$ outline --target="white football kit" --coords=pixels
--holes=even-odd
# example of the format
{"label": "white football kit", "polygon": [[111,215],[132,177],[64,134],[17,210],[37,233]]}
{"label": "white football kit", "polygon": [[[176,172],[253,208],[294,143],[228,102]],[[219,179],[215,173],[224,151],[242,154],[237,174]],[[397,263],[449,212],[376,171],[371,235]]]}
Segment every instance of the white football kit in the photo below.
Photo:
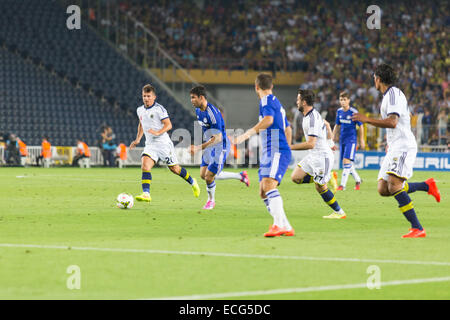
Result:
{"label": "white football kit", "polygon": [[386,128],[387,146],[387,153],[383,161],[379,172],[378,179],[387,180],[390,173],[391,174],[404,179],[408,179],[412,177],[413,173],[413,167],[415,162],[417,151],[417,145],[416,140],[411,130],[410,121],[410,115],[407,104],[407,100],[403,92],[399,88],[391,86],[384,94],[381,105],[381,115],[382,119],[386,119],[392,114],[398,115],[398,122],[396,128]]}
{"label": "white football kit", "polygon": [[145,147],[142,156],[147,155],[157,163],[159,159],[170,167],[178,164],[178,162],[175,151],[174,145],[167,132],[166,132],[159,136],[152,135],[148,130],[160,131],[164,126],[162,120],[169,118],[167,111],[163,106],[156,102],[152,106],[147,108],[143,105],[137,108],[137,114],[143,129],[146,141],[145,142]]}
{"label": "white football kit", "polygon": [[314,182],[320,185],[326,184],[331,178],[332,169],[334,161],[334,155],[328,143],[326,127],[322,117],[318,111],[313,109],[304,116],[303,121],[303,128],[305,137],[312,136],[317,138],[314,148],[309,150],[308,155],[301,160],[298,164],[306,173],[313,177]]}

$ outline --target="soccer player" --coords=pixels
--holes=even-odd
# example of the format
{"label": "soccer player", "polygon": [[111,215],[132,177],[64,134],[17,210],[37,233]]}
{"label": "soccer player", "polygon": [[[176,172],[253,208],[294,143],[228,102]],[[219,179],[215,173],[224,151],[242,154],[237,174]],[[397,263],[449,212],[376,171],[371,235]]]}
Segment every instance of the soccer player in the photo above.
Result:
{"label": "soccer player", "polygon": [[144,104],[136,109],[139,122],[136,139],[130,145],[130,151],[139,144],[143,135],[145,135],[145,147],[141,157],[142,181],[142,187],[143,193],[135,198],[139,201],[151,202],[150,190],[150,186],[152,179],[151,170],[159,159],[167,165],[171,172],[178,175],[190,184],[195,197],[199,197],[200,193],[200,189],[195,179],[190,176],[186,169],[178,165],[178,161],[175,153],[175,149],[172,141],[167,133],[173,127],[166,109],[156,101],[156,92],[153,86],[146,84],[142,90],[142,96]]}
{"label": "soccer player", "polygon": [[360,185],[362,181],[353,165],[357,143],[357,125],[359,128],[359,145],[360,149],[365,149],[364,134],[363,128],[361,122],[356,122],[351,119],[353,115],[358,112],[357,109],[351,106],[348,92],[341,92],[339,98],[341,108],[338,109],[336,117],[336,123],[333,132],[335,142],[339,131],[340,131],[340,157],[343,164],[343,171],[340,185],[336,190],[345,190],[349,174],[351,174],[355,180],[355,190],[360,190]]}
{"label": "soccer player", "polygon": [[258,172],[260,184],[260,195],[268,211],[273,216],[273,223],[264,235],[265,237],[288,236],[294,236],[295,232],[288,220],[284,210],[282,198],[277,188],[285,174],[292,157],[289,143],[286,137],[286,132],[291,132],[287,125],[286,114],[285,110],[278,99],[273,93],[272,75],[262,73],[257,76],[255,83],[255,91],[260,99],[259,110],[259,117],[260,121],[252,128],[234,139],[234,144],[239,144],[245,141],[254,135],[260,133],[262,153],[261,151],[260,167]]}
{"label": "soccer player", "polygon": [[373,77],[376,89],[380,91],[383,95],[381,106],[381,119],[373,119],[359,113],[353,115],[352,120],[370,124],[376,127],[382,128],[386,128],[387,136],[387,152],[380,169],[378,177],[378,191],[381,196],[394,196],[398,203],[400,210],[408,221],[412,224],[408,234],[402,235],[402,238],[417,238],[426,236],[425,230],[420,223],[417,217],[412,201],[408,194],[417,191],[424,191],[434,196],[437,202],[440,202],[440,193],[433,178],[417,183],[408,183],[407,180],[413,176],[413,166],[416,158],[417,148],[417,144],[410,126],[410,116],[406,98],[403,92],[398,88],[394,86],[396,79],[396,75],[394,69],[385,63],[377,66]]}
{"label": "soccer player", "polygon": [[196,113],[198,122],[202,127],[203,137],[206,141],[200,145],[190,145],[190,153],[194,154],[200,151],[204,150],[200,171],[201,178],[206,181],[207,187],[208,199],[203,209],[208,210],[212,210],[215,206],[215,196],[216,184],[215,180],[226,179],[237,179],[249,186],[249,178],[247,172],[245,171],[239,173],[227,172],[222,171],[224,165],[228,154],[230,151],[231,144],[226,134],[225,124],[221,112],[213,105],[207,101],[206,89],[202,86],[196,86],[190,90],[191,103],[196,109]]}
{"label": "soccer player", "polygon": [[309,154],[302,159],[294,170],[291,176],[292,181],[298,184],[315,183],[315,187],[325,203],[333,209],[333,213],[322,217],[330,219],[342,219],[346,218],[346,214],[339,205],[332,191],[328,189],[327,184],[332,177],[332,168],[334,161],[334,156],[326,137],[331,137],[328,131],[325,123],[319,112],[313,108],[315,96],[314,91],[299,89],[297,97],[297,106],[299,111],[303,113],[303,130],[307,141],[290,146],[292,150],[309,150]]}

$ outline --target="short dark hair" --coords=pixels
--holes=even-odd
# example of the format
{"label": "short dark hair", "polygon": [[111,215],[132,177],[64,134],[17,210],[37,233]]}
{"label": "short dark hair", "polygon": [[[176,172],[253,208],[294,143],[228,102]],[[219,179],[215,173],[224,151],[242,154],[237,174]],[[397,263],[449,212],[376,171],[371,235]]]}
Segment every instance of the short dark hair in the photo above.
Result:
{"label": "short dark hair", "polygon": [[146,84],[142,89],[142,90],[144,93],[148,93],[153,92],[155,95],[156,93],[156,91],[154,87],[150,84]]}
{"label": "short dark hair", "polygon": [[265,73],[259,73],[256,79],[256,83],[259,88],[263,90],[268,90],[272,88],[272,84],[273,78],[272,80],[272,75]]}
{"label": "short dark hair", "polygon": [[315,95],[313,91],[311,90],[299,89],[297,93],[301,95],[301,101],[305,101],[308,106],[313,106],[313,104],[315,100]]}
{"label": "short dark hair", "polygon": [[344,91],[340,93],[339,97],[342,98],[346,98],[350,99],[349,93],[346,91]]}
{"label": "short dark hair", "polygon": [[380,81],[386,85],[391,85],[395,83],[396,79],[396,74],[394,70],[390,65],[385,64],[381,64],[376,67],[375,71],[375,75],[380,78]]}
{"label": "short dark hair", "polygon": [[199,86],[194,87],[190,90],[190,94],[192,94],[198,96],[198,97],[203,96],[206,98],[207,96],[206,92],[206,88],[203,86],[199,85]]}

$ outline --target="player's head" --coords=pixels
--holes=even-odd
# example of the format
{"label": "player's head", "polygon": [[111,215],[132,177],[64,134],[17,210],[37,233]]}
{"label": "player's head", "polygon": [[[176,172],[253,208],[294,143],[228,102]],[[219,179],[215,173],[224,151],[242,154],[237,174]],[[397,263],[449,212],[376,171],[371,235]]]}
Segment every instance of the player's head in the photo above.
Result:
{"label": "player's head", "polygon": [[315,93],[311,90],[299,89],[298,91],[297,100],[297,104],[298,110],[302,112],[309,107],[312,108],[314,103],[315,97]]}
{"label": "player's head", "polygon": [[142,88],[142,95],[143,101],[145,106],[148,107],[154,104],[154,102],[156,99],[156,93],[155,89],[152,85],[148,84]]}
{"label": "player's head", "polygon": [[255,81],[255,90],[257,93],[261,91],[272,90],[273,88],[273,80],[271,75],[266,73],[259,73]]}
{"label": "player's head", "polygon": [[199,108],[203,105],[203,106],[207,104],[207,96],[205,87],[200,85],[200,86],[193,87],[190,91],[190,96],[191,102],[194,107]]}
{"label": "player's head", "polygon": [[394,84],[396,80],[396,74],[393,68],[390,66],[386,64],[381,64],[376,67],[374,74],[374,78],[375,86],[377,90],[381,90],[381,85],[388,86],[390,86]]}
{"label": "player's head", "polygon": [[339,100],[341,107],[345,108],[343,109],[348,109],[350,104],[350,97],[348,92],[346,91],[342,91],[339,96]]}

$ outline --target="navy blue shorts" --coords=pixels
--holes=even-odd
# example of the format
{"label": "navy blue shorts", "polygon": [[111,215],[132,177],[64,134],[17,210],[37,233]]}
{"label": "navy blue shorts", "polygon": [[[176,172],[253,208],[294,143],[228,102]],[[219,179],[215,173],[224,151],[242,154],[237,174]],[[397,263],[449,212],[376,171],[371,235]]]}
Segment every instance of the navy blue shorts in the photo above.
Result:
{"label": "navy blue shorts", "polygon": [[278,181],[279,185],[287,170],[291,160],[292,155],[290,151],[285,151],[283,152],[275,152],[270,158],[266,156],[262,156],[260,167],[258,172],[259,176],[259,182],[264,178],[272,178]]}
{"label": "navy blue shorts", "polygon": [[354,161],[356,149],[356,142],[352,142],[352,143],[341,144],[340,147],[340,158],[341,160],[346,159],[350,159],[348,160]]}
{"label": "navy blue shorts", "polygon": [[207,166],[207,170],[215,174],[216,175],[220,173],[222,171],[226,161],[228,155],[230,151],[230,147],[229,146],[226,150],[221,147],[213,147],[209,150],[205,151],[202,157],[202,160],[201,167],[203,167]]}

